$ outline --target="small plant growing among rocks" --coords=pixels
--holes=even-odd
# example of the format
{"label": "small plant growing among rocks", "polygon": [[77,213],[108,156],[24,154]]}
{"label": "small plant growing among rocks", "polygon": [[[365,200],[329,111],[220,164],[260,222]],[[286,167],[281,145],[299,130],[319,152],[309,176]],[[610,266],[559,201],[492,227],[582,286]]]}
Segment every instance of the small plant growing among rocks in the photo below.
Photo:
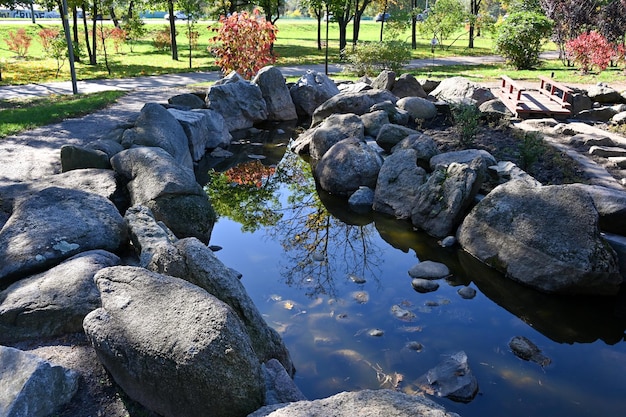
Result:
{"label": "small plant growing among rocks", "polygon": [[452,114],[457,132],[459,137],[459,143],[463,146],[470,146],[474,143],[479,127],[480,112],[477,106],[473,104],[464,103],[460,103],[452,107]]}
{"label": "small plant growing among rocks", "polygon": [[533,132],[525,132],[520,138],[518,149],[519,153],[519,162],[520,168],[527,171],[539,160],[540,156],[546,152],[547,148],[540,134]]}

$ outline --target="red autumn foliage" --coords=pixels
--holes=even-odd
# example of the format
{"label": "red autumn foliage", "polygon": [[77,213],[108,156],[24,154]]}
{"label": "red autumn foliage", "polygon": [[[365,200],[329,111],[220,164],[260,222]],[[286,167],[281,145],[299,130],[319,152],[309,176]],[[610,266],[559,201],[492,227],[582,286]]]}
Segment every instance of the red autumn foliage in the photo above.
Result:
{"label": "red autumn foliage", "polygon": [[226,171],[225,174],[232,183],[236,183],[242,185],[253,186],[257,188],[260,188],[266,180],[270,178],[275,173],[276,168],[263,165],[259,160],[238,165]]}
{"label": "red autumn foliage", "polygon": [[600,71],[606,70],[615,54],[615,48],[608,42],[604,36],[595,31],[582,34],[566,43],[566,51],[569,58],[575,62],[583,73],[588,73],[592,67],[596,67]]}
{"label": "red autumn foliage", "polygon": [[253,14],[247,12],[235,13],[227,17],[221,16],[217,27],[210,27],[211,31],[218,34],[209,40],[213,45],[209,46],[209,50],[216,55],[216,63],[225,75],[234,70],[246,79],[250,79],[264,66],[274,63],[276,58],[272,51],[272,46],[276,39],[277,30],[273,24],[267,21],[255,10]]}
{"label": "red autumn foliage", "polygon": [[8,49],[16,53],[18,57],[22,58],[26,57],[29,48],[32,40],[32,37],[28,35],[25,30],[26,29],[21,28],[14,32],[9,30],[7,42]]}
{"label": "red autumn foliage", "polygon": [[58,29],[50,28],[43,28],[37,33],[40,38],[42,46],[47,55],[49,52],[52,45],[52,41],[60,35],[60,31]]}

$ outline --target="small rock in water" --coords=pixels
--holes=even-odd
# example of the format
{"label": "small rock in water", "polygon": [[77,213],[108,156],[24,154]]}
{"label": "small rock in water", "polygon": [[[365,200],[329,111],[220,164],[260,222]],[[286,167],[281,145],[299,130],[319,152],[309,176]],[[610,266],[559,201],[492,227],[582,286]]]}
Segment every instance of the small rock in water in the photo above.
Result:
{"label": "small rock in water", "polygon": [[441,263],[430,261],[424,261],[419,263],[414,266],[408,271],[409,275],[413,278],[428,279],[437,279],[444,278],[450,275],[450,272],[447,266]]}
{"label": "small rock in water", "polygon": [[364,278],[351,274],[350,273],[349,278],[350,280],[357,284],[362,284],[366,283],[366,280]]}
{"label": "small rock in water", "polygon": [[464,288],[460,288],[457,292],[462,298],[467,299],[471,299],[475,297],[476,295],[476,291],[474,288],[470,287],[462,287]]}
{"label": "small rock in water", "polygon": [[267,157],[263,155],[253,154],[248,154],[247,157],[251,159],[257,160],[261,160],[266,158]]}
{"label": "small rock in water", "polygon": [[422,293],[426,293],[430,292],[435,291],[439,288],[439,284],[433,281],[425,279],[417,278],[412,279],[412,285],[415,291]]}
{"label": "small rock in water", "polygon": [[405,346],[406,348],[417,352],[421,352],[423,349],[423,345],[420,343],[416,341],[410,341],[405,344]]}
{"label": "small rock in water", "polygon": [[210,245],[208,248],[213,252],[215,252],[219,251],[223,249],[221,246],[217,245]]}
{"label": "small rock in water", "polygon": [[394,305],[391,307],[391,311],[392,315],[398,319],[405,321],[410,321],[414,319],[416,317],[414,313],[408,310],[404,309],[398,305]]}
{"label": "small rock in water", "polygon": [[369,294],[365,291],[358,291],[351,294],[354,300],[360,304],[364,304],[368,302],[369,300]]}
{"label": "small rock in water", "polygon": [[514,336],[509,343],[509,347],[516,356],[524,360],[536,363],[543,367],[548,365],[551,363],[551,359],[542,354],[540,349],[532,342],[527,338],[523,336]]}
{"label": "small rock in water", "polygon": [[377,329],[371,329],[366,333],[370,336],[375,337],[381,337],[384,335],[384,331],[380,329],[376,328]]}
{"label": "small rock in water", "polygon": [[449,236],[440,241],[440,246],[446,248],[454,246],[456,243],[456,238],[453,236]]}
{"label": "small rock in water", "polygon": [[430,394],[448,398],[454,401],[463,402],[471,402],[478,392],[478,383],[469,366],[467,356],[463,350],[447,357],[438,365],[430,370],[416,381],[418,385],[421,389]]}

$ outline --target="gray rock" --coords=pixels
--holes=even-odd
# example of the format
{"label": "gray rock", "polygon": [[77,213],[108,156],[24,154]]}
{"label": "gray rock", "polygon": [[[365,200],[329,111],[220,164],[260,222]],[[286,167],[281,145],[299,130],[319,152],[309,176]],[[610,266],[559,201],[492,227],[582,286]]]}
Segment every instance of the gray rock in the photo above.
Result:
{"label": "gray rock", "polygon": [[588,147],[595,146],[602,146],[613,147],[617,145],[612,139],[608,137],[603,135],[593,134],[576,134],[570,138],[570,143],[574,146],[584,146]]}
{"label": "gray rock", "polygon": [[592,146],[588,152],[590,155],[597,156],[605,158],[612,157],[626,157],[626,148],[618,147],[596,146]]}
{"label": "gray rock", "polygon": [[419,82],[412,74],[408,73],[403,73],[398,77],[390,91],[398,98],[411,97],[415,97],[426,98],[427,94]]}
{"label": "gray rock", "polygon": [[70,401],[78,389],[78,374],[62,367],[43,360],[36,356],[10,347],[0,346],[0,396],[0,415],[7,417],[46,417],[52,415],[56,409]]}
{"label": "gray rock", "polygon": [[429,94],[437,88],[441,82],[440,80],[420,79],[419,78],[419,82],[426,93]]}
{"label": "gray rock", "polygon": [[221,262],[206,245],[195,239],[191,238],[178,241],[174,243],[176,253],[157,253],[151,264],[159,267],[156,272],[173,274],[198,286],[230,306],[237,315],[245,327],[251,344],[259,359],[260,364],[272,359],[278,359],[291,376],[295,371],[289,353],[283,343],[281,338],[276,331],[269,327],[250,298],[236,273]]}
{"label": "gray rock", "polygon": [[474,288],[466,286],[459,289],[457,292],[463,299],[473,299],[476,295],[476,291]]}
{"label": "gray rock", "polygon": [[533,187],[519,181],[510,181],[497,187],[479,202],[463,222],[456,236],[463,249],[485,263],[503,272],[512,279],[545,292],[556,293],[616,294],[622,281],[619,272],[615,253],[601,236],[598,226],[598,214],[590,195],[579,188],[570,186],[553,186]]}
{"label": "gray rock", "polygon": [[343,93],[335,95],[319,106],[314,112],[312,118],[312,126],[317,125],[332,114],[338,114],[353,113],[357,115],[362,115],[370,111],[370,109],[374,104],[389,101],[395,104],[397,99],[392,93],[386,90],[369,90],[358,93]]}
{"label": "gray rock", "polygon": [[391,153],[404,149],[412,149],[416,151],[416,155],[417,165],[426,169],[430,169],[430,159],[439,153],[436,142],[429,135],[418,133],[409,136],[403,139],[391,149]]}
{"label": "gray rock", "polygon": [[183,111],[175,109],[167,109],[181,125],[187,135],[191,156],[194,161],[199,161],[205,154],[207,149],[213,149],[217,147],[228,147],[232,137],[221,114],[213,110]]}
{"label": "gray rock", "polygon": [[352,114],[333,114],[315,128],[311,130],[311,140],[309,149],[309,153],[312,158],[317,160],[321,159],[326,152],[335,144],[347,138],[355,138],[360,140],[364,140],[364,126],[359,116]]}
{"label": "gray rock", "polygon": [[260,89],[257,85],[242,79],[238,79],[219,85],[214,85],[208,88],[206,103],[207,108],[214,110],[223,116],[227,128],[230,132],[251,127],[256,123],[268,119],[267,106]]}
{"label": "gray rock", "polygon": [[417,382],[418,386],[427,393],[441,397],[446,397],[454,401],[463,402],[468,402],[472,401],[478,392],[478,383],[469,366],[467,356],[463,350],[447,357],[439,364],[420,377]]}
{"label": "gray rock", "polygon": [[422,229],[432,236],[442,238],[454,232],[455,228],[460,224],[466,211],[474,199],[483,183],[485,177],[483,173],[480,160],[476,159],[468,164],[451,163],[447,168],[438,167],[418,190],[418,198],[411,214],[411,220],[414,226]]}
{"label": "gray rock", "polygon": [[388,114],[389,122],[400,125],[408,125],[410,116],[407,111],[399,108],[393,103],[390,101],[383,101],[385,102],[375,104],[370,108],[370,112],[375,112],[379,110],[383,110]]}
{"label": "gray rock", "polygon": [[402,149],[395,152],[385,159],[379,173],[375,190],[373,209],[376,211],[388,214],[400,219],[406,219],[410,218],[412,209],[416,202],[418,197],[418,188],[426,181],[427,173],[416,164],[417,158],[417,152],[412,149]]}
{"label": "gray rock", "polygon": [[437,99],[452,103],[469,102],[478,106],[487,101],[494,99],[495,97],[489,88],[483,87],[463,77],[457,77],[445,78],[430,94]]}
{"label": "gray rock", "polygon": [[620,125],[625,124],[626,122],[626,111],[623,111],[613,116],[610,121],[615,124]]}
{"label": "gray rock", "polygon": [[263,364],[263,368],[266,385],[265,405],[281,404],[299,401],[306,401],[307,399],[296,385],[291,377],[286,371],[280,362],[275,359],[271,359],[267,363]]}
{"label": "gray rock", "polygon": [[412,286],[414,290],[420,293],[426,293],[435,291],[439,288],[439,284],[432,280],[420,278],[412,278]]}
{"label": "gray rock", "polygon": [[314,172],[322,188],[330,193],[348,197],[361,186],[366,186],[372,188],[376,186],[377,177],[382,164],[380,156],[369,146],[361,140],[350,138],[341,141],[332,146],[324,155],[316,166]]}
{"label": "gray rock", "polygon": [[615,189],[595,185],[577,184],[572,184],[572,187],[580,188],[589,194],[593,200],[594,205],[599,215],[599,228],[603,231],[626,236],[626,191],[622,191]]}
{"label": "gray rock", "polygon": [[386,124],[390,123],[388,113],[383,110],[377,110],[375,111],[366,113],[361,116],[361,120],[363,124],[364,128],[364,134],[371,137],[377,137],[380,131],[381,127]]}
{"label": "gray rock", "polygon": [[593,108],[593,100],[589,98],[586,94],[577,92],[571,95],[570,97],[572,107],[571,108],[572,115],[576,115],[582,111],[587,110]]}
{"label": "gray rock", "polygon": [[129,267],[112,267],[100,271],[95,278],[102,300],[102,307],[89,314],[84,321],[84,330],[103,364],[127,395],[147,408],[165,417],[197,416],[210,414],[227,417],[247,415],[263,405],[265,388],[262,370],[244,326],[230,307],[202,289],[181,279],[154,273],[141,268]]}
{"label": "gray rock", "polygon": [[109,157],[105,152],[97,150],[89,149],[80,146],[72,145],[63,145],[60,150],[61,168],[62,172],[67,172],[72,170],[89,168],[104,169],[110,169],[111,165],[109,161]]}
{"label": "gray rock", "polygon": [[508,161],[501,161],[494,165],[488,168],[495,173],[499,179],[499,182],[502,183],[512,180],[518,180],[525,181],[528,185],[533,186],[541,186],[542,184],[533,177],[524,171],[512,162]]}
{"label": "gray rock", "polygon": [[447,236],[444,238],[439,242],[440,246],[445,248],[452,247],[455,245],[456,245],[457,241],[455,236]]}
{"label": "gray rock", "polygon": [[470,149],[448,152],[438,154],[431,158],[430,165],[431,170],[435,170],[439,167],[447,167],[453,163],[466,164],[478,159],[481,163],[480,165],[482,172],[486,174],[489,167],[497,164],[497,160],[488,152],[484,150]]}
{"label": "gray rock", "polygon": [[82,322],[85,316],[100,305],[100,297],[93,280],[95,273],[103,268],[120,264],[120,257],[105,251],[95,250],[79,254],[44,272],[21,280],[11,285],[0,293],[0,343],[39,339],[82,331]]}
{"label": "gray rock", "polygon": [[450,271],[448,267],[444,264],[432,261],[422,261],[409,269],[408,273],[412,278],[431,279],[439,279],[444,278],[450,275]]}
{"label": "gray rock", "polygon": [[607,241],[612,248],[616,252],[618,259],[619,267],[622,277],[626,277],[626,236],[609,233],[603,233],[603,236]]}
{"label": "gray rock", "polygon": [[[171,233],[164,224],[160,224],[155,220],[154,215],[150,209],[141,205],[136,205],[127,209],[124,218],[127,224],[130,237],[134,249],[139,257],[139,266],[147,268],[151,265],[157,251],[168,250],[173,253],[177,253],[173,244],[177,239]],[[160,272],[166,272],[162,270],[151,269]],[[168,275],[177,276],[172,274],[168,272]]]}
{"label": "gray rock", "polygon": [[416,97],[405,97],[397,101],[397,107],[407,112],[412,120],[428,120],[437,116],[437,109],[434,103],[424,98]]}
{"label": "gray rock", "polygon": [[364,82],[357,82],[353,83],[340,83],[337,87],[341,93],[356,93],[372,89],[371,85]]}
{"label": "gray rock", "polygon": [[599,83],[593,86],[592,86],[587,89],[587,95],[592,101],[604,104],[612,104],[619,103],[623,102],[623,98],[619,92],[611,87],[602,83]]}
{"label": "gray rock", "polygon": [[546,366],[552,363],[550,359],[541,353],[541,351],[534,343],[524,336],[514,336],[509,342],[509,346],[512,352],[518,357],[524,360],[536,363],[542,366]]}
{"label": "gray rock", "polygon": [[195,94],[189,93],[184,93],[173,96],[168,99],[168,103],[172,105],[183,107],[191,109],[200,109],[204,108],[205,104],[204,100]]}
{"label": "gray rock", "polygon": [[180,123],[162,106],[156,103],[146,103],[135,122],[135,126],[131,129],[125,130],[123,135],[122,144],[126,149],[135,146],[157,147],[164,150],[171,155],[176,162],[183,167],[193,170],[193,163],[189,149],[189,145],[187,137]]}
{"label": "gray rock", "polygon": [[316,108],[329,99],[340,92],[334,82],[328,78],[324,73],[308,70],[290,89],[290,94],[298,115],[304,117],[308,117],[312,116]]}
{"label": "gray rock", "polygon": [[89,142],[84,148],[104,152],[110,158],[116,154],[124,150],[124,148],[121,144],[121,133],[118,141],[117,140],[102,138],[92,142]]}
{"label": "gray rock", "polygon": [[354,211],[358,213],[366,213],[371,211],[374,201],[375,191],[368,187],[361,186],[351,195],[348,201],[350,208]]}
{"label": "gray rock", "polygon": [[376,143],[387,152],[390,152],[392,148],[405,138],[412,135],[418,134],[417,131],[404,126],[389,123],[382,126],[376,139]]}
{"label": "gray rock", "polygon": [[284,121],[293,120],[298,118],[297,112],[289,91],[286,85],[284,76],[278,68],[271,66],[266,66],[259,71],[253,80],[259,87],[267,106],[267,120],[272,121]]}
{"label": "gray rock", "polygon": [[330,397],[311,401],[300,401],[294,403],[266,406],[252,413],[247,417],[310,417],[314,416],[323,417],[354,417],[357,409],[359,417],[378,417],[382,416],[407,417],[460,417],[455,413],[448,412],[442,407],[422,396],[414,396],[391,390],[361,390],[354,392],[343,392]]}
{"label": "gray rock", "polygon": [[25,198],[17,200],[13,209],[13,213],[0,232],[0,257],[3,261],[0,267],[0,286],[16,278],[40,271],[54,265],[78,253],[96,249],[102,249],[114,252],[127,240],[127,230],[122,217],[114,205],[104,197],[76,190],[50,187]]}
{"label": "gray rock", "polygon": [[513,114],[500,99],[496,98],[495,99],[489,100],[481,104],[478,108],[480,112],[482,117],[489,121],[497,121],[506,118],[510,118],[514,116]]}
{"label": "gray rock", "polygon": [[371,86],[373,89],[388,90],[390,91],[393,87],[395,82],[396,74],[394,71],[388,70],[384,70],[379,73],[379,75],[371,82]]}
{"label": "gray rock", "polygon": [[618,111],[612,107],[608,106],[603,106],[603,107],[588,109],[590,110],[583,110],[576,114],[576,118],[580,120],[594,121],[607,122],[611,120],[614,116],[618,114]]}
{"label": "gray rock", "polygon": [[217,216],[206,194],[201,195],[191,194],[184,195],[164,195],[144,203],[153,213],[156,219],[163,222],[178,238],[195,237],[207,245],[210,240],[214,224],[217,220]]}

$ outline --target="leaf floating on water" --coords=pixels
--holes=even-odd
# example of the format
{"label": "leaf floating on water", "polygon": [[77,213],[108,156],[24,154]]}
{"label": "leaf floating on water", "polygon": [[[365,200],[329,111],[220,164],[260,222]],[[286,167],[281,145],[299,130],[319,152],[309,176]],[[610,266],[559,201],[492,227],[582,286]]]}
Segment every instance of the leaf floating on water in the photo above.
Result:
{"label": "leaf floating on water", "polygon": [[374,328],[376,329],[371,329],[366,333],[370,336],[375,337],[381,337],[384,335],[384,331],[380,329]]}
{"label": "leaf floating on water", "polygon": [[271,294],[269,297],[270,300],[276,302],[281,301],[283,297],[277,294]]}
{"label": "leaf floating on water", "polygon": [[285,301],[283,305],[285,309],[290,310],[291,310],[294,308],[295,304],[289,301]]}
{"label": "leaf floating on water", "polygon": [[366,283],[366,280],[364,278],[351,274],[350,273],[349,278],[350,280],[357,284],[362,284]]}

